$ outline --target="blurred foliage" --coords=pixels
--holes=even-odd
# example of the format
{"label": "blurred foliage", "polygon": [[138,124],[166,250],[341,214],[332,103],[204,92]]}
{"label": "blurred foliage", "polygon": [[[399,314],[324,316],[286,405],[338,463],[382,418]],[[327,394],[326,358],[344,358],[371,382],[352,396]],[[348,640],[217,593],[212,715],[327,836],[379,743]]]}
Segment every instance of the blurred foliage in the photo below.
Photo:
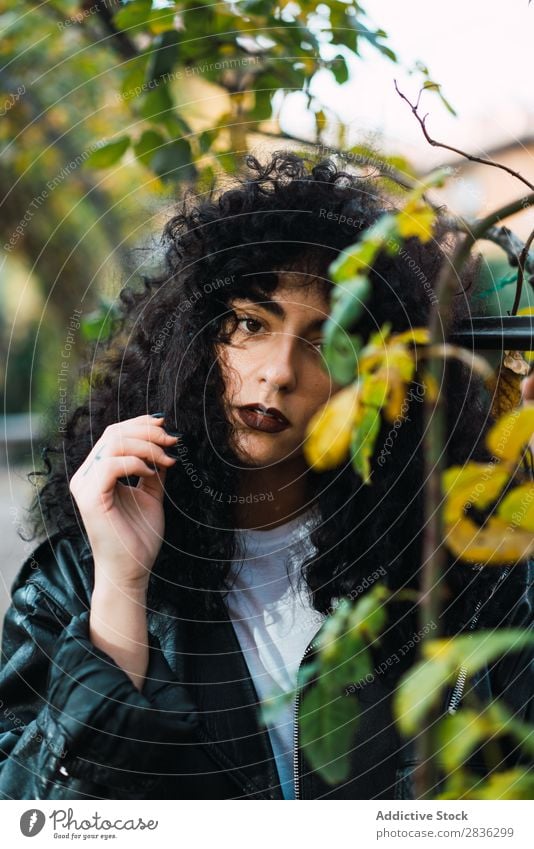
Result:
{"label": "blurred foliage", "polygon": [[[2,375],[9,388],[3,399],[8,412],[57,405],[59,380],[69,385],[72,403],[79,389],[74,377],[84,341],[106,337],[116,318],[116,289],[153,259],[152,249],[132,250],[161,228],[168,206],[186,186],[205,192],[221,174],[234,173],[256,136],[290,140],[278,124],[283,103],[298,91],[314,120],[316,144],[334,136],[353,168],[381,173],[386,189],[405,195],[399,215],[383,217],[358,245],[344,253],[331,272],[337,286],[326,334],[326,360],[344,389],[322,413],[322,423],[307,446],[316,461],[336,466],[349,451],[355,467],[367,483],[381,413],[390,421],[400,414],[406,384],[413,378],[413,346],[425,342],[418,328],[407,338],[392,337],[387,326],[362,349],[362,340],[350,331],[369,292],[368,271],[378,252],[411,237],[430,239],[435,215],[422,196],[443,174],[407,193],[398,176],[415,177],[414,169],[404,158],[346,144],[347,126],[311,92],[315,74],[328,70],[340,86],[348,81],[350,59],[365,56],[366,45],[394,64],[399,62],[385,30],[372,26],[361,3],[252,0],[237,2],[173,2],[145,0],[48,0],[2,0],[0,7],[0,58],[4,69],[0,82],[0,179],[2,240],[0,346],[9,368]],[[342,780],[347,768],[344,756],[359,719],[354,700],[339,697],[339,687],[352,678],[365,676],[371,669],[369,646],[384,627],[387,590],[377,586],[354,606],[342,602],[324,632],[319,651],[322,666],[307,666],[306,676],[326,668],[302,698],[302,744],[311,763],[331,782]],[[421,720],[425,706],[459,666],[464,643],[433,641],[426,650],[431,653],[404,683],[400,695],[405,723]],[[490,733],[499,733],[507,720],[502,707],[483,718],[467,713],[453,720],[464,729],[463,748],[452,745],[450,728],[444,739],[449,764],[459,764],[468,748]],[[477,789],[470,774],[458,772],[444,793],[467,792],[531,793],[532,778],[514,773],[493,777],[490,791]],[[435,92],[449,111],[454,112],[425,65],[419,61],[413,68],[427,90]],[[471,655],[481,661],[504,644],[491,636],[484,653],[470,642]],[[524,744],[528,730],[516,722],[510,729]],[[367,363],[356,383],[355,370],[358,355]],[[503,278],[489,295],[509,286]],[[6,319],[18,316],[14,334]],[[28,281],[38,294],[27,298]],[[330,437],[341,421],[337,442]]]}
{"label": "blurred foliage", "polygon": [[[381,453],[372,467],[382,423],[402,424],[409,386],[418,375],[430,416],[443,416],[443,399],[428,363],[434,358],[470,356],[448,344],[437,345],[428,327],[417,327],[394,335],[387,323],[365,341],[353,332],[371,294],[370,272],[380,253],[395,253],[404,240],[415,238],[424,243],[431,238],[437,212],[423,198],[428,187],[441,185],[447,173],[437,170],[407,194],[394,212],[386,212],[330,265],[329,274],[335,285],[330,316],[325,324],[324,368],[344,387],[316,412],[307,428],[304,450],[309,465],[319,471],[337,468],[348,459],[364,484],[370,485],[380,473]],[[496,380],[488,362],[474,355],[470,366],[495,384],[494,408],[500,412],[485,441],[491,461],[484,463],[470,461],[436,473],[441,488],[439,547],[446,546],[458,560],[485,566],[515,564],[534,556],[534,487],[530,465],[523,462],[534,432],[534,403],[520,407],[520,395],[510,391],[510,378]],[[378,641],[386,620],[387,589],[379,584],[353,607],[346,599],[324,625],[314,681],[299,683],[308,687],[300,705],[301,742],[311,767],[320,771],[325,781],[335,785],[349,777],[351,745],[359,722],[360,701],[346,698],[348,682],[376,677],[367,642]],[[502,630],[422,641],[422,657],[404,675],[394,693],[393,716],[401,735],[406,738],[420,736],[424,721],[439,709],[445,685],[471,676],[507,651],[534,646],[532,630]],[[501,701],[493,701],[484,716],[463,711],[460,718],[439,717],[423,733],[439,737],[446,764],[454,772],[440,789],[425,787],[431,798],[491,798],[497,792],[505,798],[528,798],[533,791],[532,774],[519,770],[490,775],[486,780],[476,780],[463,767],[473,748],[494,738],[512,732],[524,753],[532,755],[531,728],[512,720]],[[520,352],[505,352],[504,364],[518,381],[528,364]],[[460,746],[455,736],[459,729],[463,732]]]}
{"label": "blurred foliage", "polygon": [[[49,388],[61,360],[59,351],[52,359],[41,326],[53,327],[56,338],[64,338],[73,308],[93,313],[100,293],[114,298],[123,279],[139,271],[133,248],[150,233],[160,232],[166,206],[185,185],[204,192],[220,174],[235,171],[254,134],[265,132],[271,137],[288,138],[277,122],[284,100],[297,91],[304,95],[307,109],[315,117],[316,143],[333,132],[356,168],[384,168],[384,181],[398,189],[389,169],[414,173],[402,157],[388,157],[361,146],[346,149],[346,128],[328,106],[310,93],[314,75],[327,69],[341,86],[349,77],[349,59],[361,56],[364,45],[380,54],[390,63],[399,61],[385,31],[372,25],[360,3],[252,0],[234,3],[96,0],[51,0],[47,2],[0,0],[0,59],[4,69],[0,80],[1,222],[4,273],[10,276],[13,256],[22,257],[32,284],[42,293],[43,318],[33,356],[32,382]],[[8,385],[13,387],[28,358],[12,348]],[[4,400],[8,410],[22,409],[20,396],[9,392]],[[24,316],[24,302],[16,317],[30,333],[35,324]],[[34,386],[32,394],[37,406],[46,405],[46,395]],[[428,69],[420,62],[414,69],[428,83]],[[73,359],[82,353],[83,331]]]}

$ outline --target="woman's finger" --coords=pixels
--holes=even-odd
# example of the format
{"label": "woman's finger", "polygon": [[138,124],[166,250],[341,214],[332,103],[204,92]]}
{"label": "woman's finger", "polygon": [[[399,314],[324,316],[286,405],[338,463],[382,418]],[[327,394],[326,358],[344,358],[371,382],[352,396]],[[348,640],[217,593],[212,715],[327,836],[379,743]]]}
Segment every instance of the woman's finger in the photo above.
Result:
{"label": "woman's finger", "polygon": [[142,458],[134,456],[118,456],[120,457],[94,458],[93,463],[88,466],[85,471],[79,470],[71,480],[70,488],[80,508],[95,503],[112,494],[118,480],[122,477],[136,476],[145,477],[154,477],[158,472],[149,466]]}
{"label": "woman's finger", "polygon": [[144,420],[132,419],[114,423],[106,428],[93,447],[94,450],[97,446],[100,448],[111,441],[128,437],[141,439],[163,445],[168,445],[176,443],[176,437],[166,432],[162,425],[156,425],[151,417],[140,417]]}
{"label": "woman's finger", "polygon": [[162,447],[151,442],[127,437],[119,438],[115,437],[104,442],[100,446],[96,444],[76,474],[77,477],[86,477],[93,474],[98,469],[98,464],[112,457],[137,456],[152,465],[169,468],[175,463],[175,459],[166,454]]}
{"label": "woman's finger", "polygon": [[[149,462],[163,465],[165,467],[169,467],[175,462],[173,458],[166,454],[163,447],[153,442],[133,437],[121,436],[122,437],[112,439],[104,446],[99,449],[98,454],[99,457],[122,456],[132,455],[141,457]],[[172,447],[167,444],[167,448]]]}
{"label": "woman's finger", "polygon": [[151,495],[161,503],[163,501],[165,481],[167,472],[165,468],[161,469],[158,469],[153,476],[144,477],[140,477],[136,488]]}

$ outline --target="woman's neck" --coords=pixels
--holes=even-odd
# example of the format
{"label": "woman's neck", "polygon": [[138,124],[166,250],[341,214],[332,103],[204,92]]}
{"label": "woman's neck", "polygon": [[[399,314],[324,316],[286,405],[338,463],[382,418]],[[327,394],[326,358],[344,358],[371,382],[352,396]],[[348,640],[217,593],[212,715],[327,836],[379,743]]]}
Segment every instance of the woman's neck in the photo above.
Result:
{"label": "woman's neck", "polygon": [[240,476],[238,499],[236,506],[236,526],[245,529],[257,528],[263,530],[268,530],[291,520],[310,507],[314,500],[310,492],[309,479],[309,470],[301,460],[295,463],[280,465],[271,468],[243,470]]}

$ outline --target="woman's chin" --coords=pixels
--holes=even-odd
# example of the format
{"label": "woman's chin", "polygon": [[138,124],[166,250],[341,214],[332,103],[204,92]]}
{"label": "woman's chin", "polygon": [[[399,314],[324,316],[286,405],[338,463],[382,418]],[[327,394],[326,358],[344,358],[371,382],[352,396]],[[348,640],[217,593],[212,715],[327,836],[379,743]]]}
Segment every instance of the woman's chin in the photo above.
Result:
{"label": "woman's chin", "polygon": [[302,456],[302,446],[284,444],[277,439],[278,435],[260,433],[243,437],[238,444],[236,451],[237,456],[242,463],[251,466],[265,467],[270,465],[292,461]]}

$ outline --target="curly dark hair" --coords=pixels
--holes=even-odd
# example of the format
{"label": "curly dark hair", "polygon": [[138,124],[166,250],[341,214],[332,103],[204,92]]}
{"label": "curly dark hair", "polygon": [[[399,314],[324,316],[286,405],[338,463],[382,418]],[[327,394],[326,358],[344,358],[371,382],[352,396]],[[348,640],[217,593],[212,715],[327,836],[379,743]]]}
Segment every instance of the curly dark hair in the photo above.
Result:
{"label": "curly dark hair", "polygon": [[[268,298],[279,284],[276,271],[310,267],[330,287],[328,268],[333,259],[394,203],[380,188],[378,180],[340,170],[333,159],[284,151],[275,152],[264,165],[252,155],[245,156],[246,172],[224,189],[213,189],[199,200],[189,189],[164,229],[165,263],[162,272],[142,279],[142,287],[125,287],[120,294],[121,322],[111,339],[90,352],[88,399],[70,415],[64,434],[51,435],[43,452],[45,480],[32,507],[34,536],[83,534],[83,524],[69,490],[69,480],[108,424],[148,412],[163,411],[168,425],[183,434],[184,456],[168,473],[165,498],[166,532],[149,587],[149,605],[178,591],[191,593],[191,612],[210,610],[214,593],[227,592],[229,570],[235,555],[235,506],[212,493],[237,493],[237,474],[230,444],[230,429],[222,404],[224,385],[213,348],[221,338],[231,298],[257,293]],[[371,485],[364,485],[350,463],[332,471],[309,474],[322,519],[311,537],[319,553],[304,564],[301,574],[311,590],[315,609],[327,614],[335,599],[352,594],[381,566],[390,588],[419,587],[424,516],[422,500],[422,403],[416,399],[397,433],[386,463],[377,467],[376,458],[392,427],[384,422],[377,444]],[[397,253],[380,255],[371,273],[372,292],[357,331],[364,337],[388,321],[395,332],[427,324],[434,282],[456,239],[439,215],[433,240],[423,243],[411,237]],[[482,441],[490,420],[482,385],[464,365],[451,361],[446,366],[445,385],[448,401],[448,463],[464,463],[468,458],[487,459]],[[445,583],[448,591],[446,630],[450,633],[463,629],[473,613],[476,600],[487,595],[499,572],[454,562],[452,556]],[[455,301],[455,322],[469,312],[469,289],[477,271],[473,264],[464,272]],[[405,602],[399,604],[398,626],[413,634]],[[499,621],[502,611],[487,606],[487,621]]]}

